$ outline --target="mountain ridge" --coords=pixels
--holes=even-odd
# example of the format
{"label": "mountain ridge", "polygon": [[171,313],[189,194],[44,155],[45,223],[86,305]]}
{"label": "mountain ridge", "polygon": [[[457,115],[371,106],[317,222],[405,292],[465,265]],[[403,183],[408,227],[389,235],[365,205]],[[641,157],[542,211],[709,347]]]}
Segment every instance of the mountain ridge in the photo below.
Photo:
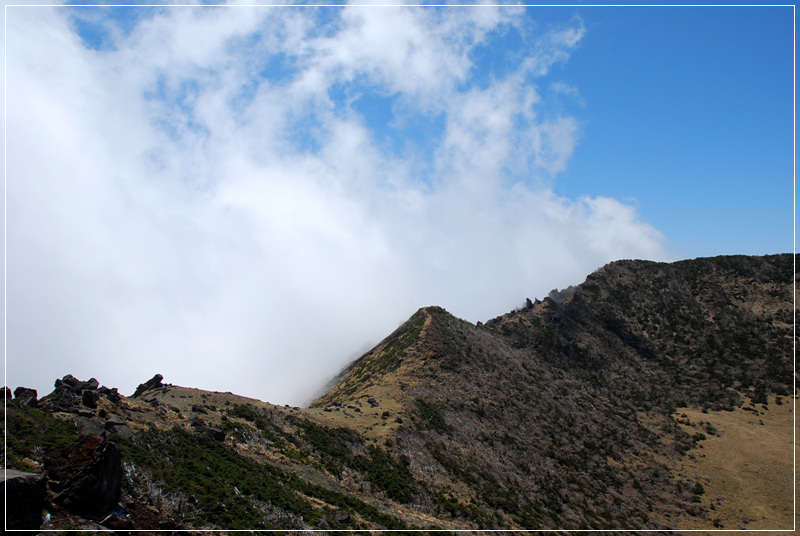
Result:
{"label": "mountain ridge", "polygon": [[[709,496],[705,489],[726,490],[699,473],[705,444],[721,444],[724,434],[709,423],[757,415],[762,422],[785,412],[784,398],[793,399],[794,256],[789,254],[759,257],[733,256],[664,263],[630,260],[613,262],[588,275],[585,281],[487,321],[471,324],[434,305],[421,308],[376,346],[344,368],[330,389],[306,408],[278,406],[238,396],[162,384],[158,375],[125,398],[92,382],[56,381],[57,390],[39,403],[53,417],[87,431],[100,430],[119,444],[132,465],[150,464],[153,469],[128,474],[128,504],[162,502],[159,513],[182,527],[368,529],[386,527],[464,529],[669,529],[686,526],[711,529],[734,524],[763,526],[770,519],[727,510],[723,503],[739,504],[737,497]],[[218,475],[216,501],[242,507],[237,519],[219,509],[214,500],[192,487],[188,475],[177,476],[164,467],[180,467],[171,443],[202,455],[197,444],[241,457],[241,463],[284,484],[275,489],[231,483]],[[36,470],[36,449],[8,461]],[[35,418],[20,403],[10,423]],[[161,453],[146,451],[150,444],[164,445]],[[752,500],[763,507],[769,497],[757,496]],[[154,497],[152,489],[170,490]]]}

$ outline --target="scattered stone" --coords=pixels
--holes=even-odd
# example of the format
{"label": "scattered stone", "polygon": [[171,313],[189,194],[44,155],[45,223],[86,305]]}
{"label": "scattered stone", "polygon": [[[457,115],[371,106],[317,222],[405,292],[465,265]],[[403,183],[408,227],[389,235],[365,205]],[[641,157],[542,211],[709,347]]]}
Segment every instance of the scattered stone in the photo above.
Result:
{"label": "scattered stone", "polygon": [[123,473],[122,469],[120,449],[116,444],[95,436],[86,436],[66,448],[49,451],[44,458],[44,471],[48,478],[50,489],[56,493],[53,501],[67,509],[70,513],[94,518],[103,517],[109,514],[120,498],[122,477]]}
{"label": "scattered stone", "polygon": [[195,404],[194,406],[193,404],[191,410],[196,413],[208,414],[207,410],[203,406]]}
{"label": "scattered stone", "polygon": [[34,389],[23,387],[17,387],[14,391],[14,397],[17,402],[22,405],[26,405],[32,407],[38,407],[37,391]]}
{"label": "scattered stone", "polygon": [[42,525],[42,512],[46,504],[46,484],[44,475],[40,474],[29,473],[8,469],[0,474],[2,481],[0,488],[0,495],[6,508],[5,528],[18,530],[37,529]]}
{"label": "scattered stone", "polygon": [[399,424],[401,424],[403,423],[403,419],[399,416],[398,415],[395,419],[395,422]]}
{"label": "scattered stone", "polygon": [[380,404],[378,402],[375,398],[371,397],[370,396],[367,400],[371,407],[379,407]]}
{"label": "scattered stone", "polygon": [[389,418],[391,415],[392,414],[388,411],[384,411],[381,416],[381,419],[385,420]]}

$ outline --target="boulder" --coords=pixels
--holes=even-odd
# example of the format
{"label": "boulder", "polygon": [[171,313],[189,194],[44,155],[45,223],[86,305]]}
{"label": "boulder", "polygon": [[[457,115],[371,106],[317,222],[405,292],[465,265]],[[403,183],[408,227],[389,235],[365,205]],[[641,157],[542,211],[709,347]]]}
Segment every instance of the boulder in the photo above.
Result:
{"label": "boulder", "polygon": [[162,381],[164,377],[160,374],[156,374],[153,378],[144,383],[139,385],[132,396],[137,397],[146,391],[157,388],[163,387]]}
{"label": "boulder", "polygon": [[14,395],[15,399],[19,404],[33,407],[37,407],[38,405],[37,391],[34,389],[23,387],[17,387],[14,391]]}
{"label": "boulder", "polygon": [[125,425],[125,420],[117,416],[111,416],[106,420],[105,425],[105,429],[110,430],[116,427]]}
{"label": "boulder", "polygon": [[96,391],[90,390],[84,390],[82,396],[82,401],[83,405],[89,408],[95,409],[97,408],[97,404],[99,397]]}
{"label": "boulder", "polygon": [[206,434],[208,436],[218,441],[225,441],[225,434],[223,430],[219,428],[207,426],[199,426],[195,428],[197,432]]}
{"label": "boulder", "polygon": [[334,518],[337,522],[342,523],[349,523],[351,519],[351,517],[349,513],[345,511],[341,510],[339,510],[334,513]]}
{"label": "boulder", "polygon": [[196,415],[195,414],[191,414],[188,420],[191,426],[196,427],[204,426],[206,425],[205,421]]}
{"label": "boulder", "polygon": [[82,516],[98,518],[108,515],[119,500],[123,475],[120,449],[115,443],[109,442],[97,436],[85,436],[68,447],[48,452],[44,458],[44,470],[50,482],[50,489],[56,494],[52,501],[63,506],[71,513]]}
{"label": "boulder", "polygon": [[83,383],[83,389],[93,390],[97,390],[100,386],[98,380],[95,378],[91,378],[88,381]]}
{"label": "boulder", "polygon": [[102,423],[92,418],[79,415],[74,418],[74,422],[77,428],[79,428],[84,435],[91,435],[100,436],[105,430]]}
{"label": "boulder", "polygon": [[0,494],[6,511],[5,528],[18,530],[37,529],[42,525],[42,512],[46,505],[47,494],[45,477],[41,474],[27,473],[10,469],[0,473],[4,482],[0,485]]}
{"label": "boulder", "polygon": [[118,435],[123,438],[128,439],[132,438],[135,434],[134,430],[130,428],[126,425],[120,425],[122,426],[117,426],[112,429],[112,432]]}
{"label": "boulder", "polygon": [[78,390],[82,382],[69,373],[68,375],[64,376],[61,380],[56,380],[55,387],[58,388],[63,385],[65,385],[73,390]]}

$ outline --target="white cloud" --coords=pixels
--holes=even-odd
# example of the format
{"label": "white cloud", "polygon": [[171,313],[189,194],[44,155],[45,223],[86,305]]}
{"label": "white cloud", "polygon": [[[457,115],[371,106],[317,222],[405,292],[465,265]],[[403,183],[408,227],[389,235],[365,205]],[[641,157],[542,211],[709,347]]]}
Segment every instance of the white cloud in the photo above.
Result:
{"label": "white cloud", "polygon": [[[565,115],[553,116],[531,80],[567,58],[584,33],[580,22],[527,39],[535,45],[515,69],[482,85],[470,84],[474,47],[493,46],[492,29],[518,27],[524,11],[489,8],[437,10],[351,7],[327,12],[331,24],[317,32],[312,9],[166,9],[140,22],[130,35],[117,35],[114,49],[87,49],[64,17],[69,11],[42,8],[12,11],[8,21],[8,382],[47,390],[54,379],[69,373],[118,387],[126,394],[158,371],[170,382],[244,394],[275,402],[302,403],[369,342],[377,342],[420,306],[437,304],[473,321],[485,320],[558,286],[573,284],[602,264],[617,257],[664,257],[659,233],[639,220],[635,208],[610,198],[562,199],[543,185],[565,168],[578,140],[577,120]],[[353,93],[374,91],[396,97],[395,112],[405,115],[390,128],[401,130],[418,118],[441,118],[442,132],[414,141],[433,155],[411,162],[385,146],[347,99],[333,96],[338,85]]]}

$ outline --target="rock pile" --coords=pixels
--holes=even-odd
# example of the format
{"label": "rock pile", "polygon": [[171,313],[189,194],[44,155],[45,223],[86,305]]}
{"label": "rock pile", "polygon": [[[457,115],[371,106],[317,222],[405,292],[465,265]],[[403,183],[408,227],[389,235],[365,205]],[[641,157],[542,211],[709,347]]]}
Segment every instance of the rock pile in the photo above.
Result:
{"label": "rock pile", "polygon": [[52,411],[58,411],[70,413],[77,413],[81,408],[96,409],[101,395],[105,395],[111,403],[117,403],[121,398],[116,388],[108,388],[100,385],[97,379],[93,378],[87,381],[81,381],[69,374],[55,381],[53,392],[43,399],[43,403]]}

